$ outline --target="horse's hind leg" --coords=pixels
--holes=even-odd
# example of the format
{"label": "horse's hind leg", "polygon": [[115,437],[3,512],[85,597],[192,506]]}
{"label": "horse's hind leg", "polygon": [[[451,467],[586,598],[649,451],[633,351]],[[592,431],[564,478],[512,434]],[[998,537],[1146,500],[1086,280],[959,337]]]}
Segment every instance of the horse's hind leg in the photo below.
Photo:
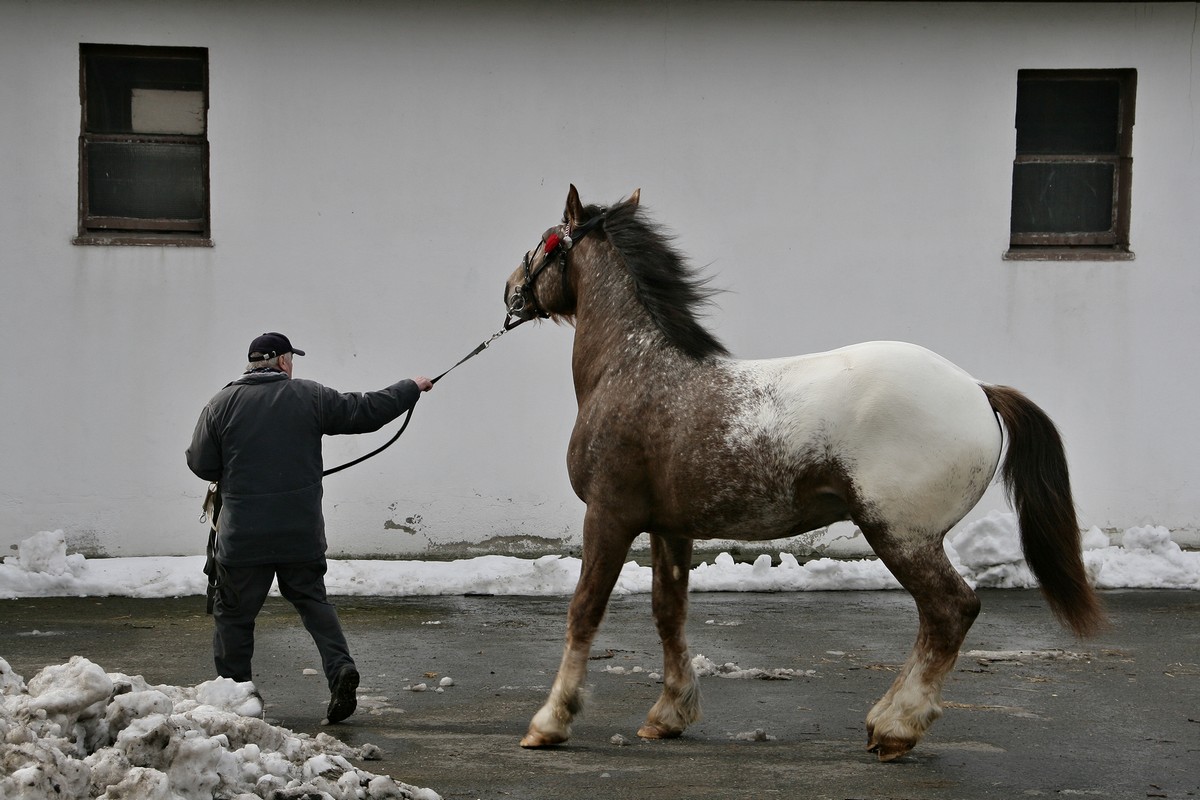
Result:
{"label": "horse's hind leg", "polygon": [[907,539],[885,530],[864,528],[864,532],[872,546],[897,579],[913,595],[918,608],[920,625],[916,643],[901,672],[888,691],[867,715],[868,748],[883,761],[895,759],[912,749],[942,712],[940,701],[944,679],[954,664],[963,641],[979,610],[979,599],[952,567],[941,545],[941,536],[911,534]]}
{"label": "horse's hind leg", "polygon": [[587,663],[592,642],[605,613],[608,601],[636,533],[613,533],[615,526],[611,518],[589,507],[584,524],[584,547],[581,572],[568,612],[566,643],[559,669],[547,701],[534,716],[527,732],[520,742],[522,747],[533,748],[562,743],[570,737],[570,723],[583,707]]}
{"label": "horse's hind leg", "polygon": [[657,630],[662,643],[664,660],[663,692],[638,731],[638,736],[651,739],[672,738],[680,735],[687,726],[700,717],[699,687],[691,663],[685,636],[688,598],[687,594],[692,548],[692,540],[669,538],[652,533],[651,542],[653,573],[652,604]]}

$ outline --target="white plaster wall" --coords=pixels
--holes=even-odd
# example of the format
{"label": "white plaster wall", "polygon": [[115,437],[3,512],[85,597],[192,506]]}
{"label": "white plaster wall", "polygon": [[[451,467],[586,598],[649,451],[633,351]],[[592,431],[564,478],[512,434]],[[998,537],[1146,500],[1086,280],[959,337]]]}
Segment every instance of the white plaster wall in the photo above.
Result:
{"label": "white plaster wall", "polygon": [[[520,256],[558,216],[570,181],[591,201],[614,201],[640,185],[644,202],[726,289],[711,326],[740,357],[764,357],[819,350],[870,338],[904,338],[938,350],[983,379],[1022,387],[1058,421],[1067,442],[1082,523],[1118,530],[1152,522],[1194,542],[1199,525],[1196,446],[1198,202],[1196,4],[983,4],[728,2],[324,3],[0,2],[0,326],[0,552],[38,530],[64,528],[74,548],[107,555],[200,553],[205,529],[195,521],[204,486],[187,471],[182,454],[201,406],[240,370],[247,341],[262,330],[281,329],[306,351],[298,373],[348,391],[377,388],[399,377],[441,372],[500,326],[502,282]],[[564,452],[573,418],[569,328],[524,326],[448,377],[420,403],[402,443],[374,460],[325,482],[330,549],[336,555],[394,555],[479,549],[514,553],[524,541],[554,551],[577,545],[583,508],[568,488]],[[75,247],[79,42],[209,47],[213,248]],[[1132,263],[1004,263],[1007,238],[1017,69],[1133,67],[1139,71],[1133,171]],[[327,461],[340,462],[384,441],[386,434],[328,441]],[[1005,507],[997,490],[977,510]]]}

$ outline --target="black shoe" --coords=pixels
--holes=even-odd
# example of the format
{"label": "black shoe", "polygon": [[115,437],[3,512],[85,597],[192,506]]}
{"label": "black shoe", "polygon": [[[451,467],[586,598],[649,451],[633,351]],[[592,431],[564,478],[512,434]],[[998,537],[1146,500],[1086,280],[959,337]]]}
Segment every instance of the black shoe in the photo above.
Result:
{"label": "black shoe", "polygon": [[340,722],[354,713],[357,705],[356,690],[359,684],[360,678],[358,671],[352,664],[341,668],[333,682],[331,690],[331,697],[327,712],[327,717],[322,724],[332,724]]}

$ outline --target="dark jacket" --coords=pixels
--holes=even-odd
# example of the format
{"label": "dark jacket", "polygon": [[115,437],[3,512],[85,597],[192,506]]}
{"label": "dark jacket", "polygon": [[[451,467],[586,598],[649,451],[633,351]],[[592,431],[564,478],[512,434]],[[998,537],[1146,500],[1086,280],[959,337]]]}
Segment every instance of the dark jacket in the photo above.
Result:
{"label": "dark jacket", "polygon": [[313,381],[289,378],[285,372],[267,370],[247,373],[218,392],[202,411],[186,454],[188,467],[201,479],[219,482],[221,504],[217,559],[224,565],[235,566],[306,561],[322,558],[326,550],[322,504],[322,435],[372,432],[414,407],[421,393],[413,380],[403,380],[377,392],[343,394]]}

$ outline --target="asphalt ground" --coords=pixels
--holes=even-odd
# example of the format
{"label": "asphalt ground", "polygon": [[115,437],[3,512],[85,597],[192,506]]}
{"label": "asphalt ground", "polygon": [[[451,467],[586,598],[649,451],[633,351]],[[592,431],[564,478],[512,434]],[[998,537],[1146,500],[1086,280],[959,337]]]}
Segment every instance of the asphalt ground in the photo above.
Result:
{"label": "asphalt ground", "polygon": [[[344,724],[320,727],[328,696],[322,677],[303,673],[318,666],[315,649],[286,602],[272,598],[260,618],[255,670],[269,722],[312,735],[324,730],[355,746],[370,742],[383,749],[383,760],[362,763],[366,770],[436,790],[446,799],[555,800],[618,798],[802,798],[842,800],[960,800],[1025,797],[1181,798],[1200,796],[1200,594],[1181,590],[1105,592],[1113,628],[1083,643],[1057,625],[1036,591],[981,590],[983,609],[944,688],[945,714],[913,753],[885,765],[865,751],[864,715],[889,685],[916,636],[916,607],[903,592],[838,592],[692,595],[688,632],[692,653],[751,669],[798,671],[790,680],[701,678],[705,717],[674,741],[640,741],[634,733],[660,690],[649,674],[662,664],[646,595],[615,598],[593,649],[590,702],[567,744],[544,750],[523,750],[517,743],[550,687],[560,656],[568,598],[505,597],[336,598],[342,620],[362,674],[359,711]],[[0,654],[27,680],[41,668],[81,654],[110,672],[143,675],[149,682],[191,686],[211,678],[210,621],[198,596],[178,599],[66,598],[0,600]],[[418,682],[432,687],[447,675],[455,682],[442,692],[409,690]]]}

